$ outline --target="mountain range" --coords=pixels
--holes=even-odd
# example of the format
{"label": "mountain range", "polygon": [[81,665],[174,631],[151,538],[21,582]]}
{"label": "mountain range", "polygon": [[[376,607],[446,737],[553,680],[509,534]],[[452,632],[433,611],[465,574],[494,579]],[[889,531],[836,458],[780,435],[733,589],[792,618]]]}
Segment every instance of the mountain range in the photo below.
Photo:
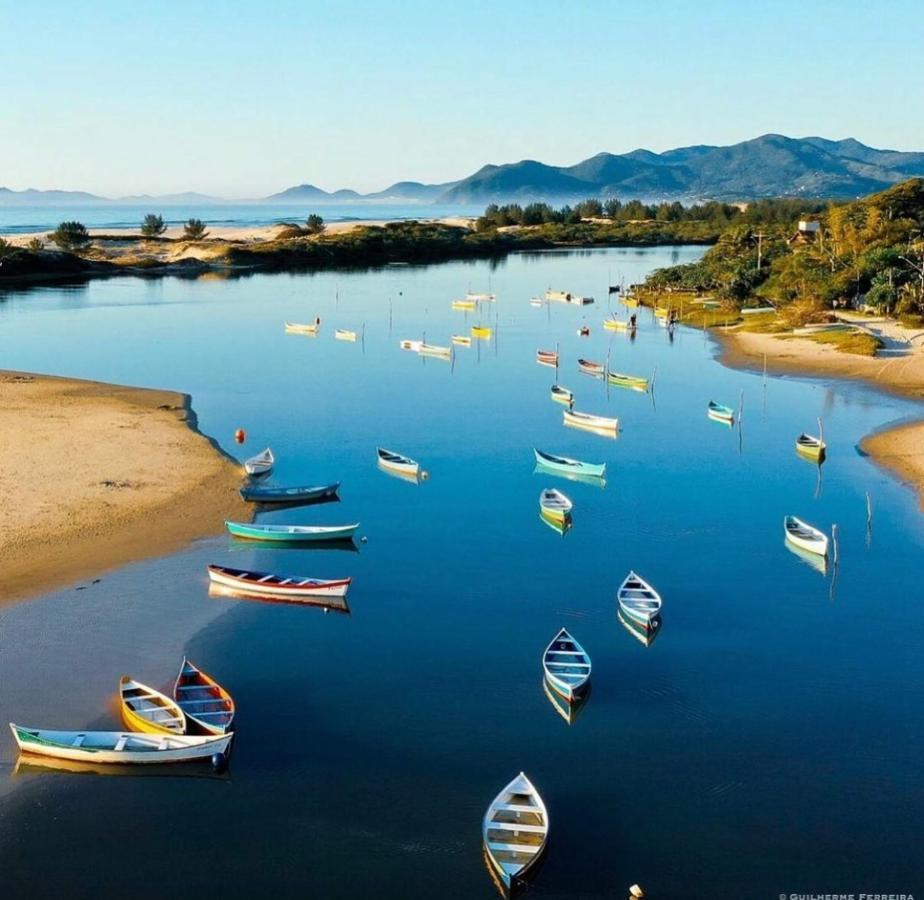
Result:
{"label": "mountain range", "polygon": [[641,148],[624,154],[600,153],[569,167],[554,166],[532,160],[485,166],[459,181],[436,184],[402,181],[380,191],[363,195],[347,188],[329,193],[311,184],[297,185],[267,197],[245,201],[231,201],[196,193],[150,196],[146,195],[111,199],[77,191],[13,191],[0,187],[0,206],[39,205],[69,206],[158,203],[173,205],[200,205],[230,203],[260,203],[308,207],[334,204],[403,203],[466,205],[499,202],[571,202],[589,197],[606,198],[691,201],[708,199],[739,201],[770,197],[843,198],[862,196],[882,189],[910,177],[924,175],[924,153],[875,149],[851,138],[836,141],[817,137],[795,138],[770,134],[728,146],[694,145],[657,153]]}

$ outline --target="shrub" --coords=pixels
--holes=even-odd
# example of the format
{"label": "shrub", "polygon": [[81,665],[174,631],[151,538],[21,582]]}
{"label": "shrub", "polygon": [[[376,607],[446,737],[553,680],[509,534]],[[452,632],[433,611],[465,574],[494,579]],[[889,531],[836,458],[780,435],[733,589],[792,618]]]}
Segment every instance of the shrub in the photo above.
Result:
{"label": "shrub", "polygon": [[37,237],[33,237],[26,245],[29,250],[33,252],[38,252],[44,250],[45,244],[43,240]]}
{"label": "shrub", "polygon": [[317,214],[312,214],[307,217],[305,228],[309,234],[320,234],[325,230],[325,226],[323,218]]}
{"label": "shrub", "polygon": [[48,237],[63,250],[70,251],[80,249],[90,242],[90,237],[86,228],[83,224],[77,221],[63,221]]}
{"label": "shrub", "polygon": [[160,215],[152,214],[147,214],[144,219],[141,225],[141,232],[144,237],[149,238],[153,238],[161,236],[166,230],[166,225]]}
{"label": "shrub", "polygon": [[205,224],[199,219],[195,218],[190,218],[184,225],[184,237],[189,240],[201,240],[208,236]]}

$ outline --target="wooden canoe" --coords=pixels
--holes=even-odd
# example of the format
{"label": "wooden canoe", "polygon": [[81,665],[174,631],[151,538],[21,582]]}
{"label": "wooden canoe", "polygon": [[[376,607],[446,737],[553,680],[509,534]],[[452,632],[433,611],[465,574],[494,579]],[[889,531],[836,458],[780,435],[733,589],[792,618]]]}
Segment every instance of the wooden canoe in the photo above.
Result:
{"label": "wooden canoe", "polygon": [[483,302],[494,302],[496,299],[496,295],[492,293],[482,293],[469,291],[466,295],[466,301]]}
{"label": "wooden canoe", "polygon": [[607,371],[607,381],[612,385],[642,392],[647,392],[649,387],[649,379],[617,372]]}
{"label": "wooden canoe", "polygon": [[334,541],[351,539],[358,528],[360,523],[334,526],[274,525],[264,525],[241,523],[226,521],[225,525],[230,534],[236,537],[253,540],[294,543],[301,542]]}
{"label": "wooden canoe", "polygon": [[796,440],[795,445],[796,451],[801,455],[815,461],[819,460],[826,454],[826,443],[820,438],[802,432]]}
{"label": "wooden canoe", "polygon": [[222,686],[184,657],[174,687],[174,700],[187,717],[187,721],[192,723],[201,731],[208,734],[223,735],[230,732],[235,713],[235,705],[232,697]]}
{"label": "wooden canoe", "polygon": [[451,359],[452,351],[451,346],[447,347],[429,344],[425,343],[421,343],[418,351],[420,355],[427,357],[449,360]]}
{"label": "wooden canoe", "polygon": [[212,758],[214,754],[226,754],[233,737],[231,733],[220,736],[197,736],[127,732],[60,731],[31,728],[10,723],[11,730],[20,750],[26,753],[91,763],[108,764],[150,764],[175,763]]}
{"label": "wooden canoe", "polygon": [[476,302],[473,300],[454,300],[451,305],[452,309],[458,311],[474,311],[476,308]]}
{"label": "wooden canoe", "polygon": [[472,338],[468,336],[460,335],[451,335],[451,342],[456,345],[461,346],[471,346],[472,342]]}
{"label": "wooden canoe", "polygon": [[185,715],[178,705],[170,698],[156,690],[127,676],[122,676],[119,685],[120,707],[123,721],[132,731],[152,733],[184,734],[187,726]]}
{"label": "wooden canoe", "polygon": [[570,702],[587,686],[591,673],[591,659],[583,648],[569,633],[566,629],[562,628],[548,646],[543,654],[542,663],[544,675],[550,687],[564,699]]}
{"label": "wooden canoe", "polygon": [[796,546],[806,551],[823,557],[827,555],[829,539],[822,531],[794,516],[785,516],[784,521],[784,531],[787,539]]}
{"label": "wooden canoe", "polygon": [[349,342],[356,342],[357,338],[357,332],[344,329],[336,329],[334,333],[335,339],[337,340]]}
{"label": "wooden canoe", "polygon": [[710,400],[707,407],[707,413],[709,417],[715,420],[730,424],[734,422],[734,410],[730,407]]}
{"label": "wooden canoe", "polygon": [[300,577],[290,577],[262,572],[238,569],[223,566],[209,565],[208,570],[210,581],[240,593],[250,593],[262,596],[280,596],[289,598],[309,596],[314,597],[345,597],[353,579],[326,580]]}
{"label": "wooden canoe", "polygon": [[272,470],[275,460],[272,450],[267,447],[264,451],[246,460],[243,464],[246,473],[252,476],[256,476],[268,474]]}
{"label": "wooden canoe", "polygon": [[536,353],[536,361],[541,365],[557,368],[559,361],[559,356],[557,352],[553,351],[538,349]]}
{"label": "wooden canoe", "polygon": [[400,340],[400,349],[419,353],[422,346],[423,342],[418,340]]}
{"label": "wooden canoe", "polygon": [[629,330],[629,322],[613,318],[604,319],[603,325],[604,329],[613,331],[624,332]]}
{"label": "wooden canoe", "polygon": [[289,322],[285,322],[285,330],[287,333],[300,334],[310,336],[317,336],[320,327],[320,323],[308,324]]}
{"label": "wooden canoe", "polygon": [[278,503],[305,503],[315,501],[332,500],[337,498],[340,482],[327,485],[309,486],[280,487],[245,485],[240,490],[240,495],[244,500],[249,502],[269,504]]}
{"label": "wooden canoe", "polygon": [[574,399],[574,395],[571,390],[559,385],[555,384],[551,388],[551,397],[554,401],[567,404],[573,403]]}
{"label": "wooden canoe", "polygon": [[662,599],[652,586],[631,570],[616,593],[620,609],[624,616],[646,631],[652,630],[653,624],[659,617],[662,605]]}
{"label": "wooden canoe", "polygon": [[493,334],[493,329],[485,326],[473,326],[471,329],[471,333],[472,337],[485,340],[490,340]]}
{"label": "wooden canoe", "polygon": [[416,461],[402,454],[398,453],[382,448],[377,448],[378,464],[384,468],[412,478],[416,478],[420,476],[421,472],[420,464]]}
{"label": "wooden canoe", "polygon": [[594,377],[603,377],[605,370],[604,364],[584,359],[578,359],[578,368],[581,373],[590,375]]}
{"label": "wooden canoe", "polygon": [[566,495],[554,488],[546,488],[540,493],[539,500],[540,508],[544,515],[550,518],[562,521],[569,517],[573,508],[573,503]]}
{"label": "wooden canoe", "polygon": [[490,804],[484,817],[482,826],[483,842],[487,860],[496,875],[508,890],[519,885],[539,859],[547,844],[549,828],[549,818],[544,802],[536,789],[522,771],[497,796]]}
{"label": "wooden canoe", "polygon": [[615,433],[619,426],[618,419],[593,415],[568,409],[562,411],[564,424],[587,430],[602,432]]}
{"label": "wooden canoe", "polygon": [[553,455],[534,448],[534,454],[537,463],[549,470],[563,473],[590,476],[601,478],[605,476],[606,464],[596,464],[588,463],[566,457]]}

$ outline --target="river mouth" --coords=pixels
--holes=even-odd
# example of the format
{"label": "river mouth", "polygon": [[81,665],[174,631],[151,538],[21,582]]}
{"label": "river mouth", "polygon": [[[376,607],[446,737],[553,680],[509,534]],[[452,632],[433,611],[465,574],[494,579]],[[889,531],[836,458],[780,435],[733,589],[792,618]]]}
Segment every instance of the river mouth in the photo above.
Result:
{"label": "river mouth", "polygon": [[[11,896],[125,886],[141,896],[163,895],[165,880],[136,878],[139,859],[169,861],[169,886],[253,896],[491,897],[495,889],[481,859],[480,817],[499,790],[523,769],[550,809],[551,842],[533,890],[541,897],[608,896],[637,881],[650,896],[773,896],[806,883],[913,885],[920,866],[902,848],[924,809],[914,752],[924,733],[911,687],[924,673],[916,642],[924,613],[905,603],[898,621],[885,598],[911,596],[924,538],[915,498],[854,451],[862,436],[919,408],[914,403],[847,383],[773,378],[725,369],[702,332],[662,329],[642,310],[636,340],[601,327],[606,314],[627,314],[607,287],[639,281],[653,268],[697,259],[702,247],[515,254],[501,261],[221,280],[123,279],[19,293],[0,303],[0,346],[4,367],[189,392],[202,431],[239,459],[273,446],[276,484],[341,483],[341,503],[260,513],[261,523],[362,524],[355,553],[321,548],[264,548],[222,537],[0,610],[0,721],[47,728],[119,728],[114,698],[121,674],[168,690],[184,654],[232,691],[239,712],[228,772],[79,773],[20,766],[9,734],[0,739],[0,861]],[[208,596],[208,563],[325,578],[353,577],[348,614]],[[563,625],[593,659],[592,695],[570,725],[541,689],[541,653]],[[631,567],[653,584],[665,600],[656,640],[642,641],[617,618],[616,590]],[[784,547],[782,520],[789,513],[839,535],[839,567],[819,571]],[[618,439],[566,427],[548,391],[554,381],[575,392],[575,410],[619,419]],[[533,449],[608,465],[604,487],[536,471]],[[537,498],[544,487],[559,487],[574,503],[571,527],[562,535],[540,521]],[[578,357],[654,380],[653,392],[627,391],[577,372]],[[375,465],[378,445],[417,459],[431,477],[418,483],[388,476]],[[793,441],[823,416],[829,455],[821,469],[796,456]],[[449,361],[399,349],[404,338],[445,347],[474,326],[491,327],[491,338],[456,346]],[[594,305],[529,304],[549,288],[596,298]],[[741,409],[740,428],[709,421],[709,400]],[[498,296],[469,312],[450,309],[469,290]],[[309,322],[322,318],[318,337],[284,333],[284,321]],[[559,371],[535,364],[536,349],[558,347]],[[867,530],[865,492],[875,498],[872,531]],[[335,327],[357,332],[357,342],[335,341]]]}

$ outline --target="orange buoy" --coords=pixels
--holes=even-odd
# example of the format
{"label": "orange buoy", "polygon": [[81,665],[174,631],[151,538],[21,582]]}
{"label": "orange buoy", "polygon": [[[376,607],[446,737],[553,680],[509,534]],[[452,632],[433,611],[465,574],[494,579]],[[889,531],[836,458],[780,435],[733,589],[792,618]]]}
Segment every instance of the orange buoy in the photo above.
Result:
{"label": "orange buoy", "polygon": [[240,444],[244,443],[246,439],[246,433],[243,428],[238,428],[235,432],[235,441]]}

